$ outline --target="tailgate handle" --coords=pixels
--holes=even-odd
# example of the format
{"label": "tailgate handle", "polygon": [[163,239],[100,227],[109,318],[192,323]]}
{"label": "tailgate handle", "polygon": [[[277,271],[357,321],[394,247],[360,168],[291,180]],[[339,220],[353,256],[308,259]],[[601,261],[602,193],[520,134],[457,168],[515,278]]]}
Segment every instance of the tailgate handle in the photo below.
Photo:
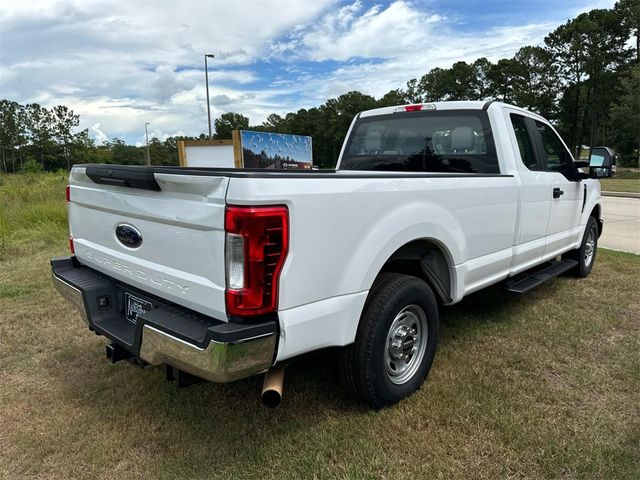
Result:
{"label": "tailgate handle", "polygon": [[103,165],[88,165],[86,168],[86,174],[94,183],[140,189],[159,191],[161,190],[152,171],[145,167],[116,168]]}

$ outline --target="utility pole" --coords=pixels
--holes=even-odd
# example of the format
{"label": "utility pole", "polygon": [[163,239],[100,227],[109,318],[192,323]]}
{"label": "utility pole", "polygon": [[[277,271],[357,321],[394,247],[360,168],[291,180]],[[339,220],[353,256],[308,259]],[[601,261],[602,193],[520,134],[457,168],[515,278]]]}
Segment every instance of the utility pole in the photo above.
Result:
{"label": "utility pole", "polygon": [[207,58],[214,58],[214,54],[204,54],[205,66],[206,91],[207,106],[208,126],[209,139],[213,138],[212,137],[212,131],[211,120],[210,109],[209,90],[208,69],[208,65]]}
{"label": "utility pole", "polygon": [[147,128],[150,123],[148,122],[146,123],[145,124],[146,144],[146,159],[147,165],[150,165],[151,164],[150,159],[149,140],[148,135],[148,128]]}

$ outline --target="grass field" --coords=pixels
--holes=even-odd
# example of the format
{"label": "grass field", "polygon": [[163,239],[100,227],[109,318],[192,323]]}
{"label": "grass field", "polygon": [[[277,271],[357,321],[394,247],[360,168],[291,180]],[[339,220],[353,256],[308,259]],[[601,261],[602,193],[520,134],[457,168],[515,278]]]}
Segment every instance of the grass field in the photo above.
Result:
{"label": "grass field", "polygon": [[507,296],[498,286],[473,295],[458,305],[443,310],[440,347],[431,374],[420,392],[396,406],[374,414],[351,401],[339,384],[335,370],[335,352],[325,352],[287,368],[284,402],[278,410],[266,410],[259,404],[260,377],[226,385],[203,383],[181,390],[164,380],[160,369],[142,371],[124,362],[109,365],[104,358],[104,339],[94,336],[51,286],[48,258],[67,253],[63,175],[0,179],[0,478],[95,478],[354,479],[382,478],[505,479],[639,479],[640,475],[640,257],[600,249],[594,271],[588,279],[558,278],[523,296]]}
{"label": "grass field", "polygon": [[602,191],[623,192],[627,192],[640,193],[640,172],[635,169],[632,171],[628,169],[620,169],[613,178],[600,179]]}

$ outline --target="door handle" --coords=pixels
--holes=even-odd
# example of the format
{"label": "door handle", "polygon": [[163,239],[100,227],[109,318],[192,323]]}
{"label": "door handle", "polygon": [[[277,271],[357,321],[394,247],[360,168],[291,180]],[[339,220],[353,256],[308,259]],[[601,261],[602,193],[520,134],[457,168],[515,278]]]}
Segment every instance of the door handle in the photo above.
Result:
{"label": "door handle", "polygon": [[565,193],[564,192],[564,191],[557,187],[555,188],[553,188],[553,199],[558,198]]}

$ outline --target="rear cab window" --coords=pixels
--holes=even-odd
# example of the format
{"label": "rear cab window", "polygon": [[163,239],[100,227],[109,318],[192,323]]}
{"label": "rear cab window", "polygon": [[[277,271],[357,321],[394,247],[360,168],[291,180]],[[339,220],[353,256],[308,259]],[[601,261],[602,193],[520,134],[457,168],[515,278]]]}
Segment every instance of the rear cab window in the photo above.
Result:
{"label": "rear cab window", "polygon": [[520,154],[521,161],[528,169],[533,171],[537,170],[541,170],[535,151],[534,145],[526,124],[526,120],[524,116],[515,114],[510,114],[510,118],[517,142]]}
{"label": "rear cab window", "polygon": [[494,141],[486,111],[476,110],[400,112],[360,118],[356,122],[347,143],[340,168],[342,170],[397,171],[499,174],[500,170]]}

